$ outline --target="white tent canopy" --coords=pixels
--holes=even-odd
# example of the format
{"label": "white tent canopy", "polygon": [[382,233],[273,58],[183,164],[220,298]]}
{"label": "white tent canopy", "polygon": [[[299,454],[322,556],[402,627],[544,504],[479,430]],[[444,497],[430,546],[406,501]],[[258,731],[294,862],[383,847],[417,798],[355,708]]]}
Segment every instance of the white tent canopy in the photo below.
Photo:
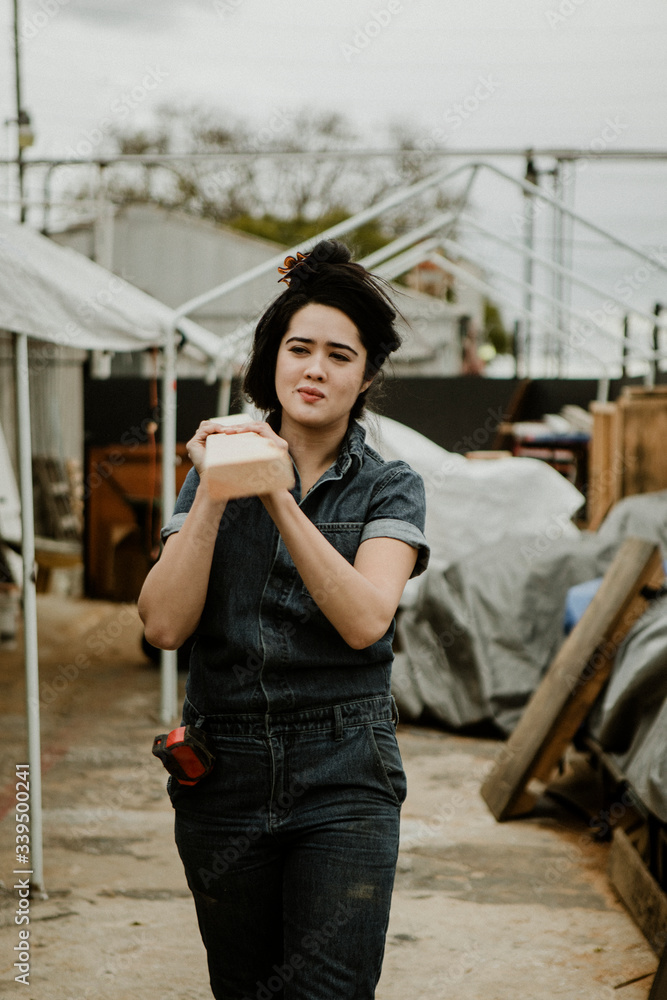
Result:
{"label": "white tent canopy", "polygon": [[[0,328],[14,334],[15,376],[20,481],[27,720],[32,812],[31,857],[32,868],[31,883],[39,892],[44,890],[43,871],[40,742],[39,684],[35,579],[33,570],[35,554],[29,392],[30,371],[28,337],[83,350],[134,351],[152,347],[164,348],[173,361],[173,333],[175,328],[186,337],[186,350],[204,362],[227,369],[234,356],[234,347],[188,319],[178,319],[175,311],[75,251],[60,246],[26,226],[16,224],[0,214]],[[169,411],[164,420],[173,423],[175,416]],[[175,664],[169,664],[170,672],[175,675]]]}
{"label": "white tent canopy", "polygon": [[[15,224],[0,213],[0,328],[64,346],[88,350],[135,351],[154,346],[163,347],[174,324],[175,314],[172,309],[76,251],[60,246],[28,227]],[[224,341],[189,319],[178,320],[177,326],[197,357],[227,363],[226,352],[220,353]]]}

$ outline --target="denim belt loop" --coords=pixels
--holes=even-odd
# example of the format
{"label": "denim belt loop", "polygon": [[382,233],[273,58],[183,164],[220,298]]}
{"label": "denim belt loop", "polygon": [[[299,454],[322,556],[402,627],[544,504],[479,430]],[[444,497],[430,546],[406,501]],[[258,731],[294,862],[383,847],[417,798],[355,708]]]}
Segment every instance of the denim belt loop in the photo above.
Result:
{"label": "denim belt loop", "polygon": [[336,705],[333,707],[335,723],[335,730],[334,739],[340,742],[343,738],[343,726],[342,711],[340,705]]}
{"label": "denim belt loop", "polygon": [[397,704],[392,694],[391,698],[392,714],[392,720],[395,726],[397,726],[399,722],[399,713]]}

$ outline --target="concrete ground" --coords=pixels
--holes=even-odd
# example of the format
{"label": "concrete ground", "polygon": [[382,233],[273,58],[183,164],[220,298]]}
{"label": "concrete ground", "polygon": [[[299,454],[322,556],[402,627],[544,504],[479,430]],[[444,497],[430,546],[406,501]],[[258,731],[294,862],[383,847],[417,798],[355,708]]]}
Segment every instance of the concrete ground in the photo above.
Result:
{"label": "concrete ground", "polygon": [[[153,736],[164,729],[158,721],[159,671],[143,658],[139,645],[141,629],[134,607],[45,596],[39,599],[41,679],[45,879],[48,898],[30,900],[30,969],[27,986],[13,981],[20,927],[13,922],[20,894],[15,886],[15,765],[26,759],[22,651],[0,652],[0,741],[0,992],[29,1000],[201,1000],[210,997],[204,956],[191,900],[172,838],[173,813],[165,792],[165,773],[150,753]],[[605,875],[607,847],[591,840],[586,823],[555,804],[546,803],[535,817],[498,825],[479,796],[479,787],[497,752],[497,744],[402,724],[398,734],[410,785],[402,819],[402,843],[379,1000],[548,1000],[646,1000],[658,960],[613,893]]]}

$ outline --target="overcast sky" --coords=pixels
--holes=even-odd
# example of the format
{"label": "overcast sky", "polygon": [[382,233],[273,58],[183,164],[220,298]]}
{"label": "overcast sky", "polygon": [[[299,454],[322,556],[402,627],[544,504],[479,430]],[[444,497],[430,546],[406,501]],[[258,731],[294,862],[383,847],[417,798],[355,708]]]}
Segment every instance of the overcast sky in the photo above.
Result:
{"label": "overcast sky", "polygon": [[[19,0],[23,56],[24,104],[33,117],[38,140],[33,154],[60,155],[107,119],[137,118],[161,102],[196,103],[250,114],[261,126],[278,110],[304,105],[338,110],[370,130],[376,122],[400,118],[417,123],[426,136],[439,129],[453,146],[589,146],[603,131],[608,117],[621,128],[615,142],[622,147],[667,147],[666,82],[667,4],[662,0],[424,0],[240,0]],[[0,97],[3,121],[14,114],[11,2],[4,0],[1,25],[7,59],[1,60]],[[458,123],[454,107],[467,101],[474,111]],[[475,93],[486,95],[475,109]]]}
{"label": "overcast sky", "polygon": [[[46,0],[19,0],[22,43],[24,106],[32,116],[37,140],[29,155],[66,156],[90,146],[101,152],[99,133],[148,120],[154,107],[166,103],[224,109],[252,118],[259,129],[304,106],[341,112],[375,143],[382,123],[400,120],[411,123],[423,143],[434,141],[454,147],[550,147],[667,149],[667,2],[661,0],[319,0]],[[667,226],[666,163],[652,166],[597,164],[577,184],[577,196],[600,221],[647,247],[659,246]],[[3,0],[0,27],[6,58],[0,59],[0,112],[4,121],[15,116],[11,1]],[[14,126],[3,125],[2,152],[15,154]]]}

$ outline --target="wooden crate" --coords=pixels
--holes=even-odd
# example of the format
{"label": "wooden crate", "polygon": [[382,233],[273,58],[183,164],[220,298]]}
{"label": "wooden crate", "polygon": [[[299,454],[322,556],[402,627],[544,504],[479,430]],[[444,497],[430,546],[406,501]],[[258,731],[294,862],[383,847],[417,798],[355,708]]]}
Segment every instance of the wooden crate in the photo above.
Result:
{"label": "wooden crate", "polygon": [[596,531],[612,505],[623,497],[667,489],[667,386],[648,389],[639,386],[624,389],[617,403],[591,403],[590,410],[593,416],[593,431],[590,454],[588,501],[588,528]]}
{"label": "wooden crate", "polygon": [[[118,445],[91,448],[88,453],[87,472],[84,488],[86,507],[86,554],[87,592],[88,596],[123,601],[135,601],[152,561],[152,552],[158,544],[160,523],[171,517],[171,510],[163,519],[160,509],[161,481],[161,450],[159,445],[155,451],[148,445]],[[177,446],[176,489],[180,490],[191,464],[184,443]]]}

